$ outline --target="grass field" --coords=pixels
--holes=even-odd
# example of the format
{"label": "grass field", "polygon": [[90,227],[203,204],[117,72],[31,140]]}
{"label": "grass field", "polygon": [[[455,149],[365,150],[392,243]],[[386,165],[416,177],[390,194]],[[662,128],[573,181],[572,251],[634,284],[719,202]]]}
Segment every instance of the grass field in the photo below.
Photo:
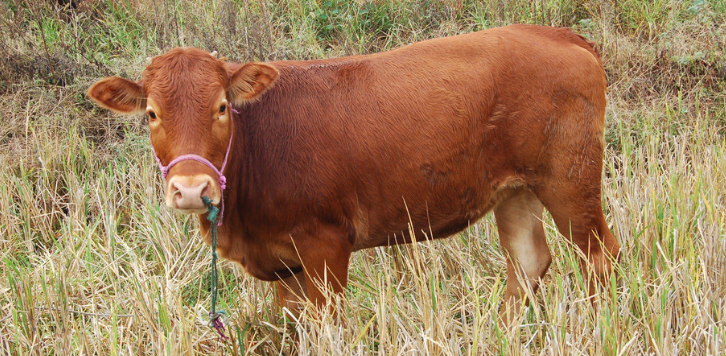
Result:
{"label": "grass field", "polygon": [[[721,355],[726,353],[726,15],[726,0],[576,0],[408,1],[214,0],[205,2],[134,0],[0,0],[0,325],[0,354],[21,355],[254,354],[348,355],[513,355],[528,354]],[[203,321],[210,304],[207,275],[211,255],[199,236],[197,218],[176,214],[163,206],[161,178],[149,147],[147,127],[140,116],[121,117],[94,106],[85,97],[85,89],[100,76],[119,75],[138,80],[147,58],[177,46],[196,46],[239,61],[324,58],[382,51],[420,40],[473,31],[512,23],[530,23],[570,27],[598,43],[609,79],[603,202],[609,223],[622,245],[617,290],[591,307],[577,264],[577,255],[547,217],[545,224],[554,260],[544,284],[520,326],[500,329],[497,316],[507,274],[492,216],[448,240],[356,252],[350,270],[350,287],[340,305],[339,321],[312,322],[305,314],[295,323],[275,305],[273,285],[251,279],[231,263],[223,260],[220,302],[229,315],[229,340],[223,342]]]}

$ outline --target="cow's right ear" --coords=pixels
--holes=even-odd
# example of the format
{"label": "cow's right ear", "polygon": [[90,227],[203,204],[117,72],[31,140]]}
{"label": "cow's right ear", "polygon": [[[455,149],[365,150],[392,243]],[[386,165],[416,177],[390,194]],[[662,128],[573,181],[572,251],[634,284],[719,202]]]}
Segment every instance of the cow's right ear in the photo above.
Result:
{"label": "cow's right ear", "polygon": [[130,114],[142,112],[146,109],[146,99],[140,83],[136,83],[120,77],[109,77],[101,80],[90,87],[87,93],[88,96],[102,106],[116,112],[126,114]]}

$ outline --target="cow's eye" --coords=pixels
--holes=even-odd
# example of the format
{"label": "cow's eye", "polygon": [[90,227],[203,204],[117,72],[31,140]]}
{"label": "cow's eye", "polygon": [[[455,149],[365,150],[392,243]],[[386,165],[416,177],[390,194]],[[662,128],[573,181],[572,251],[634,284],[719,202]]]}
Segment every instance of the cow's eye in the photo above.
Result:
{"label": "cow's eye", "polygon": [[221,105],[219,111],[220,114],[222,114],[226,112],[226,107],[227,109],[226,105]]}
{"label": "cow's eye", "polygon": [[150,110],[147,114],[151,120],[153,120],[157,118],[156,114],[155,113],[155,112]]}

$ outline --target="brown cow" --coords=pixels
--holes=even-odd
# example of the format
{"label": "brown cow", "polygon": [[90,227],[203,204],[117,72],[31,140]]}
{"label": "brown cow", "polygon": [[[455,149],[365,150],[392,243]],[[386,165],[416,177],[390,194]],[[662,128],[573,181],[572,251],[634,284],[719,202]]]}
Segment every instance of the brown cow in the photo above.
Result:
{"label": "brown cow", "polygon": [[[206,214],[201,196],[206,195],[226,209],[219,231],[219,254],[240,264],[252,277],[277,282],[282,304],[295,307],[301,294],[319,305],[326,299],[317,286],[321,281],[340,294],[346,286],[350,253],[365,248],[411,242],[407,224],[441,238],[457,233],[493,209],[507,261],[508,284],[503,309],[512,306],[518,309],[527,286],[535,290],[551,261],[541,218],[546,206],[561,233],[571,239],[587,257],[588,274],[607,279],[620,246],[606,224],[601,203],[601,179],[606,79],[598,52],[584,39],[567,29],[517,25],[447,38],[424,41],[384,53],[325,60],[238,64],[225,62],[195,48],[177,48],[153,59],[138,83],[115,77],[102,79],[88,90],[88,95],[102,106],[121,113],[148,113],[151,141],[161,165],[189,153],[209,161],[184,160],[168,169],[165,204],[184,213]],[[223,170],[228,188],[221,192],[218,170]],[[203,234],[209,242],[209,222],[200,218]],[[222,168],[230,141],[229,165]],[[588,282],[591,295],[595,292],[595,282]]]}

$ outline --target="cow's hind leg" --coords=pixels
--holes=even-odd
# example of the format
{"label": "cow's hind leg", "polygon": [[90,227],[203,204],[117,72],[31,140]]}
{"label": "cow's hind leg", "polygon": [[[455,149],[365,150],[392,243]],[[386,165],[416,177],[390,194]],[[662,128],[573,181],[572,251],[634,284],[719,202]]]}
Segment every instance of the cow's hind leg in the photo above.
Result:
{"label": "cow's hind leg", "polygon": [[587,90],[581,90],[579,95],[575,95],[571,92],[555,93],[553,97],[554,111],[549,114],[550,120],[543,132],[548,134],[536,161],[530,164],[538,169],[535,177],[529,180],[537,196],[551,214],[560,233],[573,242],[583,253],[581,263],[589,294],[594,295],[597,289],[596,280],[603,282],[608,280],[613,268],[613,262],[619,253],[620,246],[607,225],[603,211],[601,194],[603,154],[605,145],[603,137],[605,106],[605,77],[588,76],[583,78],[583,83],[591,82]]}
{"label": "cow's hind leg", "polygon": [[600,163],[591,166],[579,167],[581,175],[560,175],[558,179],[550,179],[537,194],[552,216],[559,231],[567,239],[572,241],[583,253],[584,257],[580,262],[589,295],[593,296],[597,291],[597,282],[604,283],[606,288],[613,269],[613,263],[617,258],[620,249],[620,245],[609,229],[603,212],[601,198]]}
{"label": "cow's hind leg", "polygon": [[536,291],[540,280],[546,272],[551,262],[551,255],[546,240],[542,220],[543,206],[534,193],[524,187],[512,191],[510,195],[499,203],[494,209],[501,244],[507,259],[507,284],[504,302],[501,309],[502,318],[508,322],[519,315],[522,305],[527,302],[527,290]]}

